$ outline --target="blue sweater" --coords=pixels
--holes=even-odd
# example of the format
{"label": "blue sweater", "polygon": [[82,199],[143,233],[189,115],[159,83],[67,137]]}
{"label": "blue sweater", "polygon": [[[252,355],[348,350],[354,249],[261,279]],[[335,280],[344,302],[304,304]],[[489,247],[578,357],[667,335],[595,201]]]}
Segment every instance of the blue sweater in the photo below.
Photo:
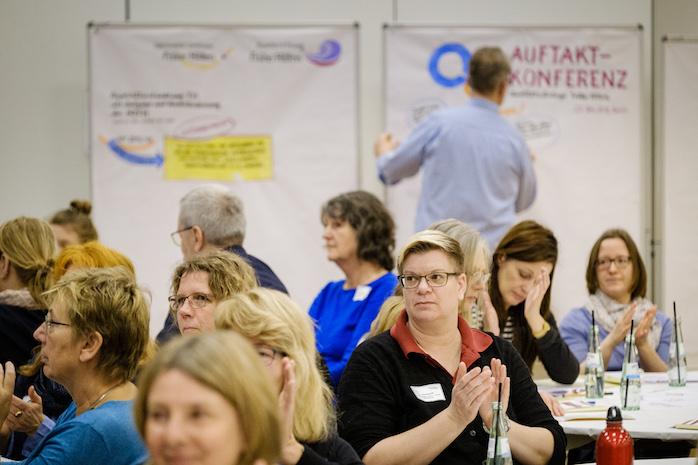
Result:
{"label": "blue sweater", "polygon": [[317,322],[316,335],[317,349],[326,361],[332,380],[333,387],[336,389],[345,366],[362,336],[370,330],[370,326],[384,301],[394,293],[398,280],[394,274],[389,272],[366,286],[360,286],[355,289],[343,290],[344,281],[331,282],[323,289],[315,299],[309,311],[310,316]]}
{"label": "blue sweater", "polygon": [[26,465],[70,464],[75,465],[141,465],[148,459],[148,452],[136,430],[132,414],[132,401],[110,401],[93,410],[87,411],[76,417],[76,404],[72,403],[58,419],[54,428],[33,451],[29,457],[20,463]]}
{"label": "blue sweater", "polygon": [[[591,314],[585,307],[573,309],[565,316],[559,328],[561,336],[577,359],[580,363],[586,360],[588,347],[588,343],[591,325]],[[659,346],[655,348],[658,354],[665,363],[668,362],[671,339],[673,329],[671,320],[665,314],[658,311],[655,317],[657,321],[661,324],[662,330]],[[622,370],[623,360],[625,350],[623,341],[614,348],[609,362],[609,366],[604,368],[609,371],[618,371]],[[609,334],[605,329],[599,326],[599,342],[603,341]],[[642,360],[640,360],[640,366],[642,366]]]}

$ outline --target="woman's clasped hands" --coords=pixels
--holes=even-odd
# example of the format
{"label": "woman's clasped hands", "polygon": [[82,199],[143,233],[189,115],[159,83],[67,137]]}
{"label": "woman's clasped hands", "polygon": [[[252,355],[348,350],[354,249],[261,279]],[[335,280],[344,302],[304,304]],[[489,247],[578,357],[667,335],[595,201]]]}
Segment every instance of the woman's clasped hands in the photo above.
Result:
{"label": "woman's clasped hands", "polygon": [[504,406],[508,405],[510,381],[506,374],[506,368],[499,359],[493,359],[490,367],[486,366],[482,368],[476,367],[467,372],[465,363],[461,362],[456,375],[457,380],[453,389],[451,403],[448,408],[452,419],[464,427],[473,421],[479,412],[484,424],[489,427],[492,420],[492,403],[498,400],[499,391],[497,386],[502,382],[502,394],[501,401]]}

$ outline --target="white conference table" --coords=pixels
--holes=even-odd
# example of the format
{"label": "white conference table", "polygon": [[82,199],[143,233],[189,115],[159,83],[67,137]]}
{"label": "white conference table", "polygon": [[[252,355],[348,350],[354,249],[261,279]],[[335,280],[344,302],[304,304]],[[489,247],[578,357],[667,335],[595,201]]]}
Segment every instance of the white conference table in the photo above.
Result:
{"label": "white conference table", "polygon": [[[678,429],[675,425],[690,420],[698,420],[698,372],[689,373],[689,381],[685,387],[669,387],[666,373],[642,373],[641,402],[640,410],[632,411],[622,411],[624,427],[634,439],[651,439],[665,441],[688,441],[695,445],[698,441],[698,430]],[[601,399],[587,399],[583,395],[560,398],[564,405],[568,401],[588,401],[604,407],[604,411],[576,413],[572,410],[566,412],[563,417],[556,417],[568,437],[568,449],[575,448],[595,440],[607,425],[605,419],[607,407],[614,405],[620,406],[620,386],[606,381],[606,396]],[[572,386],[560,385],[548,379],[535,381],[539,388],[557,395],[571,388],[583,391],[583,376]],[[620,379],[620,373],[608,373],[609,377]]]}

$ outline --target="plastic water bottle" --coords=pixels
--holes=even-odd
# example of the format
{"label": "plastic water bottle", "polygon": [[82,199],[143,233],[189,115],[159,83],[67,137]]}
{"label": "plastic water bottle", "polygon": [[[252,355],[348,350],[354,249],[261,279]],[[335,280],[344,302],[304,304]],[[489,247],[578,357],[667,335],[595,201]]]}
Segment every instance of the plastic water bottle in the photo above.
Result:
{"label": "plastic water bottle", "polygon": [[640,410],[641,388],[641,384],[638,361],[635,343],[635,339],[631,332],[625,339],[625,351],[624,358],[621,381],[621,406],[623,410]]}
{"label": "plastic water bottle", "polygon": [[605,373],[603,359],[599,343],[599,329],[594,320],[593,311],[592,312],[592,319],[593,323],[590,330],[587,356],[585,364],[585,372],[584,376],[585,384],[585,392],[587,398],[603,398],[604,394],[604,379]]}
{"label": "plastic water bottle", "polygon": [[513,461],[507,437],[508,426],[505,420],[505,411],[503,410],[501,402],[492,402],[492,425],[490,433],[487,452],[486,465],[512,465]]}
{"label": "plastic water bottle", "polygon": [[596,441],[596,457],[597,465],[629,465],[633,463],[634,447],[634,443],[632,438],[622,425],[622,418],[620,408],[613,406],[608,409],[607,418],[607,426]]}
{"label": "plastic water bottle", "polygon": [[677,318],[675,313],[674,318],[674,331],[673,331],[669,354],[668,372],[669,386],[686,386],[687,369],[685,349],[681,328],[681,319]]}

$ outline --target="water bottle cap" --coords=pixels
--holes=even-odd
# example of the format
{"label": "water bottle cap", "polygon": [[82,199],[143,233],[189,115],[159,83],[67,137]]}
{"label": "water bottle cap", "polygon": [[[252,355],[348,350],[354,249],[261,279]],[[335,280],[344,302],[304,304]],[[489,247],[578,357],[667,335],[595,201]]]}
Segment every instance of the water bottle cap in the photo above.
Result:
{"label": "water bottle cap", "polygon": [[622,421],[621,409],[620,408],[615,406],[611,406],[608,410],[607,415],[607,421],[612,422],[618,422]]}

